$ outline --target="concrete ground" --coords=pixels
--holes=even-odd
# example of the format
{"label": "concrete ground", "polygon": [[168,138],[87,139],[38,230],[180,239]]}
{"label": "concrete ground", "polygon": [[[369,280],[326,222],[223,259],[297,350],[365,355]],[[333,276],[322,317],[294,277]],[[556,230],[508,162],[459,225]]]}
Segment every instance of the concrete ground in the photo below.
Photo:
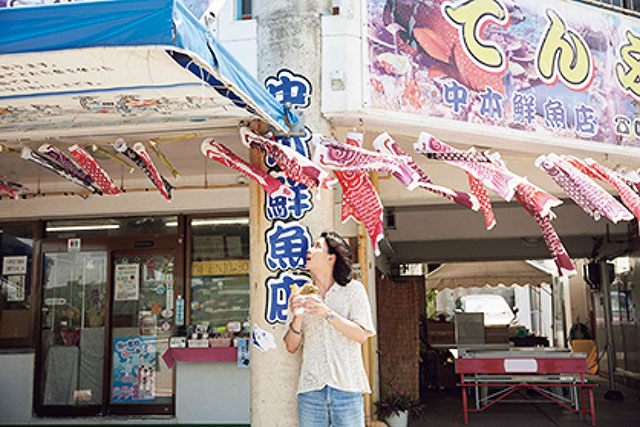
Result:
{"label": "concrete ground", "polygon": [[[540,395],[529,395],[521,394],[516,397],[520,402],[524,399],[535,400],[531,403],[497,403],[481,413],[469,413],[469,426],[478,427],[492,427],[507,426],[520,427],[573,426],[588,426],[592,424],[589,416],[584,422],[581,415],[575,414],[550,401],[546,403],[538,403]],[[594,376],[588,379],[600,385],[594,389],[596,420],[596,425],[602,427],[617,427],[640,426],[640,391],[616,383],[616,390],[620,390],[625,398],[621,401],[604,400],[604,395],[609,389],[608,379]],[[437,392],[429,392],[424,396],[425,410],[424,416],[420,419],[410,422],[409,427],[443,427],[464,426],[461,392],[456,389]]]}

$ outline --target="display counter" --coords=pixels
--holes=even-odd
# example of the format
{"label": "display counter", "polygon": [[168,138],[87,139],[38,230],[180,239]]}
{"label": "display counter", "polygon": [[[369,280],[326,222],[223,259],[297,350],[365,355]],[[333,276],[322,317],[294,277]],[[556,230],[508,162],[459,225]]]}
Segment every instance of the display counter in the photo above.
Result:
{"label": "display counter", "polygon": [[33,397],[35,357],[35,352],[30,349],[4,349],[0,351],[0,388],[2,397],[0,399],[0,424],[25,424],[30,422],[33,409]]}
{"label": "display counter", "polygon": [[250,425],[250,370],[245,367],[239,367],[237,363],[237,347],[221,347],[219,348],[170,348],[164,353],[163,359],[169,368],[175,365],[176,373],[176,418],[179,423],[194,423]]}

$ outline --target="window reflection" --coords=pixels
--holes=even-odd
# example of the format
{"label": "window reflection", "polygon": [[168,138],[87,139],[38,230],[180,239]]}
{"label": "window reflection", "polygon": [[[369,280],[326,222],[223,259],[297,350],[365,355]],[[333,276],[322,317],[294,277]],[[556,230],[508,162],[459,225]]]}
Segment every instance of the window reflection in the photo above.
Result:
{"label": "window reflection", "polygon": [[191,220],[191,298],[190,313],[191,325],[208,324],[212,330],[224,327],[229,321],[237,321],[244,324],[248,330],[249,308],[249,217],[221,217],[219,218],[199,218]]}
{"label": "window reflection", "polygon": [[[31,276],[33,245],[33,233],[32,224],[23,226],[0,226],[0,340],[21,340],[28,339],[31,335]],[[11,345],[11,341],[5,341],[6,344]]]}

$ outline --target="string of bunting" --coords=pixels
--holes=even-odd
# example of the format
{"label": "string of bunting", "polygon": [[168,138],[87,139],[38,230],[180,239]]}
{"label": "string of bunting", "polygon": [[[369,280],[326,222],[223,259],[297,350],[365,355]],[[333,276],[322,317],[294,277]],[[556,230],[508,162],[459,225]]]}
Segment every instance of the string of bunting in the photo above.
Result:
{"label": "string of bunting", "polygon": [[408,156],[390,136],[386,132],[379,135],[373,142],[373,146],[377,151],[386,155],[394,155],[406,158],[406,163],[418,176],[418,186],[424,189],[446,198],[456,203],[473,210],[477,211],[479,207],[479,203],[477,197],[472,194],[464,193],[434,184],[425,172],[419,168],[417,164]]}
{"label": "string of bunting", "polygon": [[[20,154],[21,158],[36,164],[83,188],[91,194],[104,195],[102,194],[115,195],[120,193],[113,180],[88,150],[76,144],[67,148],[73,157],[68,156],[63,150],[51,144],[43,144],[35,151],[28,147],[23,147],[20,151],[1,144],[0,151]],[[135,143],[131,149],[120,139],[113,144],[115,150],[120,148],[125,156],[134,162],[149,178],[166,200],[171,200],[171,191],[175,188],[158,171],[153,162],[143,143]],[[26,196],[27,187],[23,185],[7,180],[3,175],[0,181],[0,195],[4,194],[14,199]],[[176,178],[179,174],[165,155],[161,151],[156,141],[148,141],[149,146],[154,153]],[[133,167],[113,153],[99,145],[93,144],[91,149],[125,166],[132,173]],[[71,192],[63,194],[77,194],[85,198],[87,194]]]}
{"label": "string of bunting", "polygon": [[[240,139],[245,146],[272,158],[291,180],[310,187],[327,188],[339,182],[343,190],[342,221],[353,220],[364,223],[375,251],[379,255],[378,243],[383,237],[383,208],[381,200],[367,174],[373,171],[390,173],[408,189],[422,188],[472,210],[483,212],[487,229],[491,229],[497,224],[486,188],[491,190],[507,201],[514,198],[535,220],[561,275],[576,272],[572,262],[551,222],[555,217],[552,209],[560,205],[562,201],[510,171],[498,153],[470,150],[460,151],[423,132],[413,146],[414,151],[432,160],[445,162],[463,170],[469,179],[470,193],[435,184],[387,133],[380,134],[373,142],[374,151],[362,148],[363,134],[349,133],[345,144],[326,136],[313,136],[313,155],[310,159],[283,145],[243,127],[240,131]],[[572,156],[561,156],[551,153],[537,158],[534,164],[541,169],[577,204],[596,221],[605,216],[614,223],[640,217],[640,177],[636,170],[625,174],[609,169],[590,158],[582,159]],[[43,144],[35,151],[26,146],[19,152],[22,158],[47,169],[95,194],[117,194],[121,191],[88,150],[78,145],[69,147],[72,159],[53,144]],[[157,141],[137,142],[130,147],[121,139],[113,144],[114,149],[141,169],[166,200],[170,200],[173,187],[159,172],[151,160],[150,150],[176,179],[180,174],[160,149]],[[240,158],[226,146],[209,137],[200,144],[202,154],[240,172],[257,182],[272,196],[294,197],[295,193],[284,183]],[[0,173],[0,193],[16,199],[28,189],[10,180]],[[102,147],[95,145],[91,148],[133,170],[128,163]],[[621,203],[594,181],[594,179],[612,185],[620,195]],[[2,146],[2,151],[13,152],[17,150]],[[337,179],[327,172],[325,168],[333,171]]]}
{"label": "string of bunting", "polygon": [[243,127],[240,130],[241,141],[244,145],[263,154],[272,158],[289,178],[308,187],[316,187],[328,189],[335,183],[335,179],[325,171],[315,162],[311,160],[290,148],[252,132],[249,128]]}

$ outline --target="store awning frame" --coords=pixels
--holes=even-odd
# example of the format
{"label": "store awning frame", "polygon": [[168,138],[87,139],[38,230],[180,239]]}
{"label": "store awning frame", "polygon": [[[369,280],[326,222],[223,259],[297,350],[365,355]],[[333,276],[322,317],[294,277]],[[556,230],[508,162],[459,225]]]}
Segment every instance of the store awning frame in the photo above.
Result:
{"label": "store awning frame", "polygon": [[[199,82],[213,89],[226,100],[220,103],[225,109],[226,117],[235,114],[240,121],[249,118],[260,118],[266,121],[278,132],[286,133],[289,125],[297,123],[296,117],[278,102],[274,96],[234,58],[192,14],[180,0],[107,0],[105,1],[72,3],[10,8],[0,8],[0,68],[4,69],[5,81],[0,81],[0,108],[6,109],[9,120],[18,120],[11,125],[17,128],[34,121],[34,114],[23,103],[49,106],[59,104],[51,101],[56,97],[77,97],[87,94],[95,97],[103,88],[106,101],[116,102],[116,94],[139,93],[146,99],[161,99],[163,87],[150,82],[148,86],[102,85],[99,77],[82,74],[86,81],[78,82],[79,71],[89,67],[97,51],[110,52],[114,50],[130,48],[134,50],[146,47],[151,56],[162,50],[185,71],[175,70],[175,82],[171,82],[171,87]],[[50,84],[51,76],[31,71],[28,63],[14,62],[23,55],[37,54],[39,58],[52,60],[42,68],[56,62],[56,53],[71,52],[77,55],[77,67],[67,68],[73,88]],[[203,120],[196,108],[193,117],[185,117],[184,122]],[[66,118],[76,124],[78,111],[68,113]],[[113,68],[128,66],[123,58],[122,63],[113,62]],[[48,125],[54,131],[59,124],[54,123]],[[238,107],[236,111],[223,104]],[[149,60],[148,69],[152,68],[153,62]],[[144,111],[150,117],[154,111]],[[59,105],[65,106],[64,98]],[[147,89],[156,91],[144,93]],[[61,114],[59,109],[53,114]],[[2,135],[7,140],[7,132]]]}
{"label": "store awning frame", "polygon": [[516,285],[552,285],[552,275],[526,261],[492,261],[484,262],[446,263],[426,275],[426,289],[440,290],[459,287],[478,287],[503,285],[507,286]]}

